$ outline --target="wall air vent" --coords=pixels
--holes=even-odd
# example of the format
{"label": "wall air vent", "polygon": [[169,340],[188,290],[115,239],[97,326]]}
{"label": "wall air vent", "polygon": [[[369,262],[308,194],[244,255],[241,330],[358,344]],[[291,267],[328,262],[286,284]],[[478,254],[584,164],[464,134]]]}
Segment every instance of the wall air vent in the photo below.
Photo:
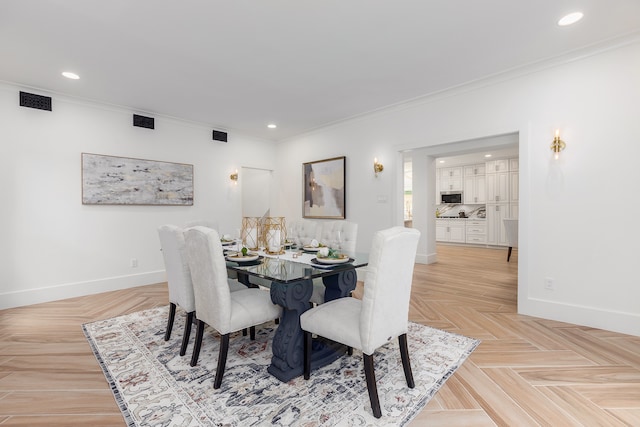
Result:
{"label": "wall air vent", "polygon": [[133,117],[133,126],[146,128],[150,129],[154,129],[154,118],[134,114]]}
{"label": "wall air vent", "polygon": [[227,142],[227,132],[213,130],[213,140],[221,142]]}
{"label": "wall air vent", "polygon": [[32,108],[49,111],[52,111],[52,98],[50,97],[29,93],[20,91],[20,106]]}

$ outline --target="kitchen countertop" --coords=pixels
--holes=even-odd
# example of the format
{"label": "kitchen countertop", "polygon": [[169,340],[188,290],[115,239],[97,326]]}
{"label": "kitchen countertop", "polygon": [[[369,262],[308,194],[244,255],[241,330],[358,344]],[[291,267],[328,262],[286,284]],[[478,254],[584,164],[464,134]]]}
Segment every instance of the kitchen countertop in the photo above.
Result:
{"label": "kitchen countertop", "polygon": [[486,218],[474,217],[467,217],[463,218],[459,217],[453,217],[439,216],[441,217],[436,217],[436,219],[456,220],[479,220],[483,221],[487,219]]}

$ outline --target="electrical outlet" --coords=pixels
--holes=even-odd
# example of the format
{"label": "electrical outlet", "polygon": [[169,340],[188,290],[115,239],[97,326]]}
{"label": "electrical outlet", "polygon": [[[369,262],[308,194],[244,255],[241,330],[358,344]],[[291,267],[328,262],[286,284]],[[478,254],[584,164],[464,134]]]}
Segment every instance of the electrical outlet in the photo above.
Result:
{"label": "electrical outlet", "polygon": [[544,280],[544,285],[545,289],[552,291],[556,290],[555,289],[555,279],[554,279],[550,277],[546,277]]}
{"label": "electrical outlet", "polygon": [[130,267],[133,268],[137,268],[138,266],[138,260],[136,258],[132,258],[130,262]]}

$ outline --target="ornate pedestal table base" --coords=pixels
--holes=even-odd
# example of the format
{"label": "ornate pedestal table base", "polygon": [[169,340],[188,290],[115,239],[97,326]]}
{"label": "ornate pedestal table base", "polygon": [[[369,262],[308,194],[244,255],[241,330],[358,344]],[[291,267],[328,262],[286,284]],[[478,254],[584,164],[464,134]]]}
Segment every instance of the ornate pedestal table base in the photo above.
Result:
{"label": "ornate pedestal table base", "polygon": [[[283,315],[274,337],[272,345],[273,356],[268,372],[283,382],[287,382],[292,379],[303,374],[303,332],[300,326],[300,315],[310,308],[309,300],[312,294],[313,286],[310,278],[288,283],[272,282],[270,290],[271,300],[283,307]],[[326,286],[325,301],[347,296],[355,288],[357,276],[354,268],[322,278]],[[346,350],[344,346],[324,341],[315,341],[311,366],[315,369],[330,363],[342,356]]]}

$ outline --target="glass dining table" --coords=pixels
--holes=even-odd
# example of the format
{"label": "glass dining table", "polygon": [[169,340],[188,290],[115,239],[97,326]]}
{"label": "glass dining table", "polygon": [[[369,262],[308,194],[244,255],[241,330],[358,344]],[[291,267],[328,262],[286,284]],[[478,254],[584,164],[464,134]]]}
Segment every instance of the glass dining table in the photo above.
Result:
{"label": "glass dining table", "polygon": [[[306,253],[299,251],[285,251],[284,254],[274,256],[259,252],[259,259],[244,264],[227,260],[227,270],[235,272],[239,281],[250,287],[256,282],[269,288],[272,301],[283,308],[283,313],[273,339],[271,364],[268,368],[268,372],[283,382],[287,382],[303,373],[303,332],[300,326],[300,315],[311,308],[310,298],[313,290],[312,279],[321,278],[325,286],[325,302],[348,296],[355,288],[357,280],[356,268],[368,265],[368,253],[349,253],[349,262],[338,264],[320,264],[313,253]],[[312,369],[331,363],[344,353],[344,347],[325,341],[316,341],[314,345]]]}

